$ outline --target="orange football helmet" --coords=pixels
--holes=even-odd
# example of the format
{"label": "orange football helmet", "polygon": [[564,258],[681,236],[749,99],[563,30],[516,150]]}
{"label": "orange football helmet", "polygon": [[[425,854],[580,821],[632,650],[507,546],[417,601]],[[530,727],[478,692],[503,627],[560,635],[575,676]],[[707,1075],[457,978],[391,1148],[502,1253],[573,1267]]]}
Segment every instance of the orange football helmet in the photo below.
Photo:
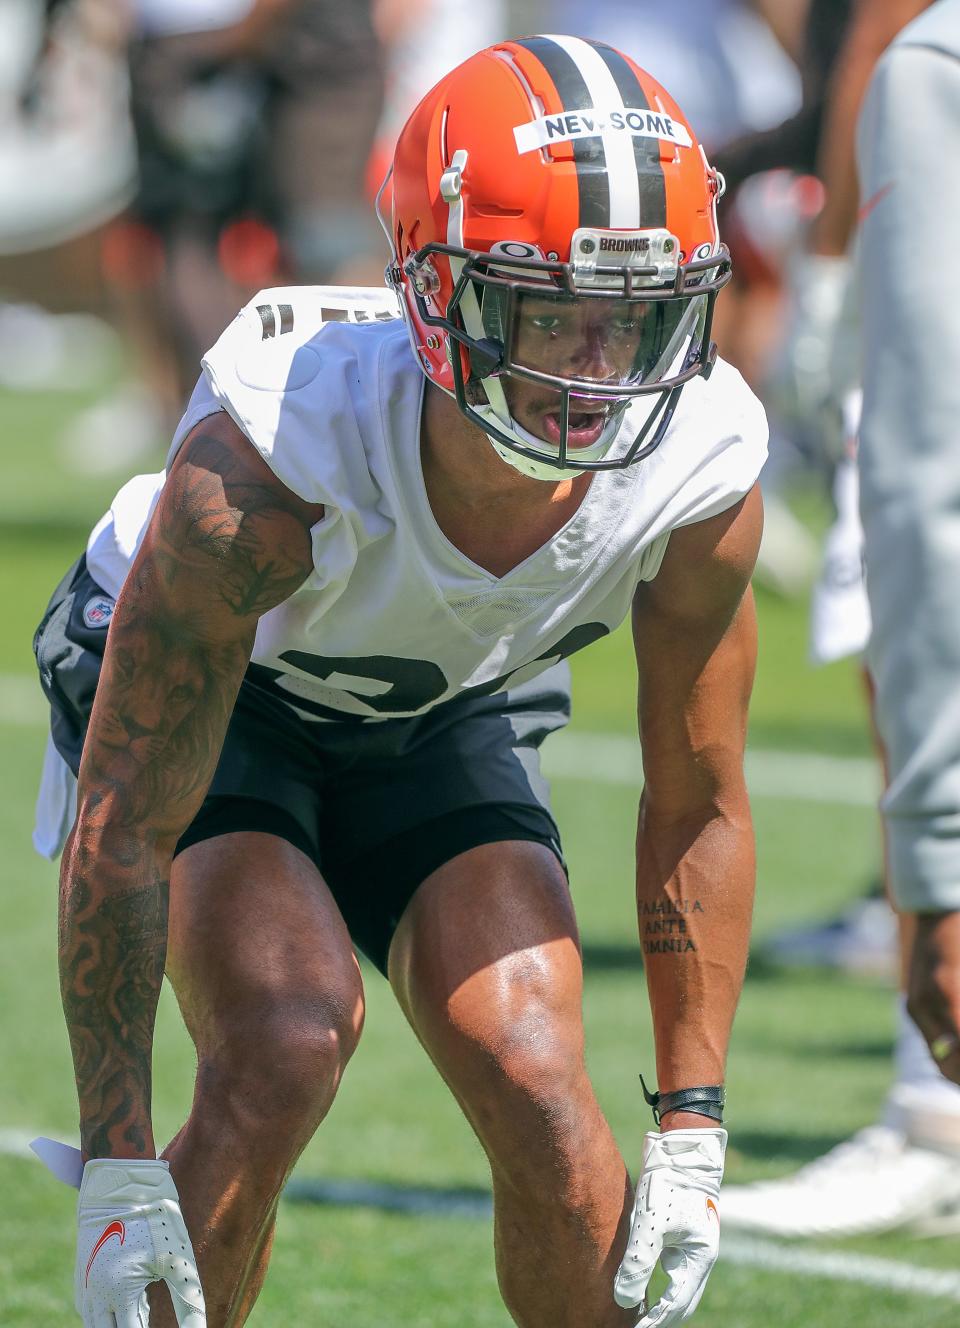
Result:
{"label": "orange football helmet", "polygon": [[730,278],[730,256],[718,237],[715,206],[723,186],[680,109],[658,82],[627,57],[605,44],[567,36],[537,36],[501,42],[465,60],[424,97],[401,132],[381,199],[390,185],[393,217],[384,223],[394,251],[386,280],[398,290],[416,357],[429,379],[454,396],[463,414],[487,433],[500,456],[526,473],[549,479],[629,465],[649,454],[662,441],[684,383],[710,371],[716,353],[709,336],[717,292]]}

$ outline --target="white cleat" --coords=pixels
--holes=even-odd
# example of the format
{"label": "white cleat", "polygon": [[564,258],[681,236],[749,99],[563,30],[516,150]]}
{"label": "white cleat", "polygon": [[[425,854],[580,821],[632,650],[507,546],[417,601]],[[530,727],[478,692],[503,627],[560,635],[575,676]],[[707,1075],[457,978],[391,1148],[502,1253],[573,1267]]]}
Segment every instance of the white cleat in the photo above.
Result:
{"label": "white cleat", "polygon": [[725,1185],[721,1192],[721,1218],[725,1228],[785,1237],[845,1236],[911,1227],[917,1234],[946,1234],[960,1225],[960,1157],[912,1144],[902,1132],[881,1124],[867,1127],[795,1173],[781,1179],[744,1185]]}

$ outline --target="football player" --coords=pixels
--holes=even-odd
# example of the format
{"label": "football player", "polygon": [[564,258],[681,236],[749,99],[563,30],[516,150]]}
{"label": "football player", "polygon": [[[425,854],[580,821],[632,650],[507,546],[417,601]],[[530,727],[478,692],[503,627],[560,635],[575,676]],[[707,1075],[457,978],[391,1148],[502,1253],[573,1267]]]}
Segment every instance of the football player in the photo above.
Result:
{"label": "football player", "polygon": [[[172,1299],[153,1289],[150,1324],[242,1324],[265,1278],[280,1188],[329,1107],[361,1031],[364,998],[354,945],[378,966],[486,1150],[493,1178],[497,1270],[507,1310],[522,1326],[676,1324],[693,1313],[718,1250],[725,1054],[747,954],[755,856],[742,761],[756,634],[749,583],[762,525],[756,481],[767,449],[764,412],[736,373],[716,358],[710,335],[714,303],[730,272],[714,211],[722,185],[678,105],[635,62],[603,44],[558,35],[503,42],[468,59],[427,94],[403,129],[381,204],[393,251],[386,292],[327,288],[266,290],[242,311],[209,353],[162,474],[137,476],[122,489],[53,599],[36,644],[54,714],[37,841],[50,852],[71,821],[66,765],[79,772],[76,819],[63,852],[59,962],[82,1118],[76,1304],[87,1325],[146,1321],[146,1284],[166,1280]],[[656,1042],[658,1091],[644,1090],[660,1128],[646,1135],[636,1195],[585,1070],[578,927],[537,748],[568,716],[566,657],[611,631],[633,614],[645,778],[637,831],[637,912]],[[190,1118],[159,1159],[149,1111],[154,1012],[164,970],[173,984],[200,1062]],[[662,1299],[647,1309],[645,1291],[658,1258],[670,1277]]]}

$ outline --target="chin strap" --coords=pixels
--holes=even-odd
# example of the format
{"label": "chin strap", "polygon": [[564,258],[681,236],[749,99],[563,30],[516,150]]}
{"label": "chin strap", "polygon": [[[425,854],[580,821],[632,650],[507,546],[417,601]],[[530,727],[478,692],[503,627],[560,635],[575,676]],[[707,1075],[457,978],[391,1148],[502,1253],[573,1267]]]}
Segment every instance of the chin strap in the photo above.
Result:
{"label": "chin strap", "polygon": [[[457,149],[452,156],[450,164],[441,176],[440,187],[441,196],[448,208],[447,244],[463,250],[463,174],[467,166],[468,152],[464,149]],[[478,299],[473,284],[468,282],[461,295],[459,307],[465,332],[476,342],[483,342],[487,336]],[[482,366],[471,363],[471,371],[481,379],[491,409],[500,422],[508,428],[512,423],[503,387],[492,374],[484,377],[480,371]],[[460,280],[465,263],[464,259],[449,255],[449,261],[454,288]],[[451,357],[462,354],[459,343],[450,337],[448,341],[448,353]]]}
{"label": "chin strap", "polygon": [[725,1104],[725,1089],[723,1085],[700,1086],[683,1089],[670,1093],[650,1092],[641,1073],[639,1077],[646,1102],[652,1109],[655,1121],[659,1125],[663,1116],[671,1112],[681,1110],[707,1116],[719,1122],[723,1122],[723,1111]]}

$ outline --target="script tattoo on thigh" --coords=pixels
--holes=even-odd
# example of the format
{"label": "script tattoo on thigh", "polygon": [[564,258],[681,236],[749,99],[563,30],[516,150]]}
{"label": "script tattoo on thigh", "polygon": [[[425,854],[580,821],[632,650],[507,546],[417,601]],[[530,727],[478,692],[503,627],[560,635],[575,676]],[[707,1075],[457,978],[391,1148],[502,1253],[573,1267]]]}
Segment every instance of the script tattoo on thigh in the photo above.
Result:
{"label": "script tattoo on thigh", "polygon": [[172,469],[142,551],[117,602],[80,772],[78,822],[65,852],[61,877],[60,936],[61,993],[70,1036],[81,1108],[83,1147],[88,1156],[106,1156],[120,1148],[143,1154],[149,1150],[152,1032],[166,957],[170,857],[175,843],[198,810],[214,772],[228,722],[251,651],[259,616],[291,595],[313,571],[311,531],[319,513],[275,481],[247,443],[221,439],[214,431],[192,435],[186,460]]}
{"label": "script tattoo on thigh", "polygon": [[642,929],[642,950],[644,955],[663,954],[681,955],[698,950],[691,931],[694,916],[706,912],[700,899],[676,901],[671,900],[641,901],[639,907]]}

